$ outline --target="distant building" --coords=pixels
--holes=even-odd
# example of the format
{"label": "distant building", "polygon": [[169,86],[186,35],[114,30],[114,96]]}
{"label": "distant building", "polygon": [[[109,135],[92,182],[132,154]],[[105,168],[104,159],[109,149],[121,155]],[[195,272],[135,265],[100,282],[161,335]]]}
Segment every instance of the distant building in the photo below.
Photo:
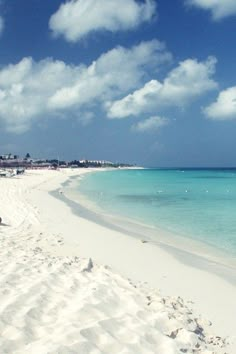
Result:
{"label": "distant building", "polygon": [[3,160],[16,160],[20,157],[16,155],[14,155],[10,153],[11,154],[6,154],[0,155],[0,159]]}

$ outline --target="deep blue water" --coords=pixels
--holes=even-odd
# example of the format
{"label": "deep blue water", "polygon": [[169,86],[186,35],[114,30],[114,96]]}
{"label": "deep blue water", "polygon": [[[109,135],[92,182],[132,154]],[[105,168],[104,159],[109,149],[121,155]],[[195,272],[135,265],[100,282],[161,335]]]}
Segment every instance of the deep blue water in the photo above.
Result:
{"label": "deep blue water", "polygon": [[188,237],[201,241],[236,256],[236,169],[175,169],[171,170],[149,169],[143,170],[117,170],[87,174],[80,182],[79,189],[81,193],[94,202],[105,211],[125,216],[148,225],[154,226]]}

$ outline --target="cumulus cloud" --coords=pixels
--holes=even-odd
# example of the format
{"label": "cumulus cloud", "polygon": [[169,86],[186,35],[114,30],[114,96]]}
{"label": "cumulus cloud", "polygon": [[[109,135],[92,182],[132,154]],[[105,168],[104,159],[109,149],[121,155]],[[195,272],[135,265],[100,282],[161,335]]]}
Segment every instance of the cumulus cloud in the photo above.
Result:
{"label": "cumulus cloud", "polygon": [[175,106],[182,107],[195,98],[217,87],[217,83],[210,77],[215,73],[216,58],[210,56],[205,62],[201,62],[192,59],[188,59],[182,62],[174,69],[169,73],[163,83],[156,80],[152,80],[146,83],[141,89],[137,90],[123,98],[106,104],[109,118],[124,118],[133,115],[137,116],[143,113],[151,112],[155,112],[164,107]]}
{"label": "cumulus cloud", "polygon": [[214,120],[229,120],[236,119],[236,86],[234,86],[220,92],[216,101],[204,109],[204,111],[207,117]]}
{"label": "cumulus cloud", "polygon": [[158,130],[164,126],[168,124],[169,124],[169,120],[167,118],[163,117],[155,116],[153,116],[149,118],[139,122],[138,123],[133,125],[132,128],[133,131],[144,133],[145,132],[153,132]]}
{"label": "cumulus cloud", "polygon": [[129,50],[122,47],[118,47],[100,56],[98,60],[92,63],[86,70],[81,72],[80,78],[73,84],[69,86],[64,85],[60,90],[59,88],[50,99],[49,103],[51,107],[66,108],[75,105],[82,104],[95,99],[98,97],[104,100],[112,96],[117,95],[125,91],[129,91],[131,88],[136,87],[141,80],[145,73],[145,66],[154,64],[157,67],[164,62],[171,60],[171,55],[165,51],[163,44],[155,40],[148,42],[144,42],[136,46]]}
{"label": "cumulus cloud", "polygon": [[156,11],[156,5],[154,0],[146,0],[143,2],[132,0],[71,0],[62,4],[56,13],[52,15],[49,22],[49,26],[55,36],[59,36],[62,35],[67,41],[74,42],[78,41],[92,32],[97,31],[108,31],[113,32],[133,29],[142,23],[150,20],[154,15]]}
{"label": "cumulus cloud", "polygon": [[[108,100],[113,100],[128,92],[141,84],[148,68],[154,64],[156,68],[171,58],[170,54],[166,51],[164,46],[158,40],[143,42],[129,49],[122,47],[115,48],[102,55],[89,66],[81,65],[75,66],[66,64],[62,61],[56,61],[50,58],[37,62],[30,58],[23,58],[19,63],[6,66],[0,70],[0,119],[6,126],[9,131],[21,133],[27,130],[35,120],[62,114],[66,116],[76,115],[76,117],[81,116],[80,112],[92,112],[99,105],[103,106],[104,102]],[[85,119],[92,116],[84,113]]]}
{"label": "cumulus cloud", "polygon": [[236,15],[236,1],[234,0],[185,0],[188,5],[197,7],[202,9],[211,11],[212,17],[215,20],[219,20],[226,17],[234,15]]}

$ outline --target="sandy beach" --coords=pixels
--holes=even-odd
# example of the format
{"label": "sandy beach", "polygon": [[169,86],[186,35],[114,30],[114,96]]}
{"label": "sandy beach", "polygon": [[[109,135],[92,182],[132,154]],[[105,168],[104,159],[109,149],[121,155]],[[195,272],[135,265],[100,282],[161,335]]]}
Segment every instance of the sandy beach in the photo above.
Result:
{"label": "sandy beach", "polygon": [[[60,171],[38,170],[28,171],[22,176],[0,179],[0,214],[2,221],[0,228],[0,354],[100,354],[130,354],[218,353],[236,354],[236,286],[234,282],[208,270],[206,266],[198,267],[197,259],[187,260],[192,257],[184,251],[177,254],[169,248],[154,246],[150,243],[143,243],[142,240],[93,222],[78,215],[60,198],[60,194],[64,195],[63,185],[70,177],[85,173],[87,170],[75,170],[65,169]],[[50,193],[57,190],[58,198]],[[212,262],[211,271],[216,266]]]}

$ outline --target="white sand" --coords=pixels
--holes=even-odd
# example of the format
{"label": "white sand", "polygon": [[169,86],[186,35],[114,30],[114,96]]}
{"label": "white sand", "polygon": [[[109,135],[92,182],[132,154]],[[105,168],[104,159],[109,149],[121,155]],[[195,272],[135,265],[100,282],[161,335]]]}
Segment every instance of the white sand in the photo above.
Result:
{"label": "white sand", "polygon": [[[148,243],[144,244],[134,238],[106,228],[74,215],[66,204],[48,194],[48,191],[54,190],[70,176],[79,171],[32,171],[23,176],[10,179],[0,179],[0,215],[4,221],[0,228],[0,353],[42,354],[131,353],[139,354],[158,353],[162,354],[183,353],[236,353],[235,346],[236,291],[234,286],[218,276],[186,265],[169,253]],[[231,345],[224,348],[224,340],[215,336],[227,337]],[[163,297],[156,289],[160,289],[167,297]],[[211,327],[205,317],[214,322]]]}

